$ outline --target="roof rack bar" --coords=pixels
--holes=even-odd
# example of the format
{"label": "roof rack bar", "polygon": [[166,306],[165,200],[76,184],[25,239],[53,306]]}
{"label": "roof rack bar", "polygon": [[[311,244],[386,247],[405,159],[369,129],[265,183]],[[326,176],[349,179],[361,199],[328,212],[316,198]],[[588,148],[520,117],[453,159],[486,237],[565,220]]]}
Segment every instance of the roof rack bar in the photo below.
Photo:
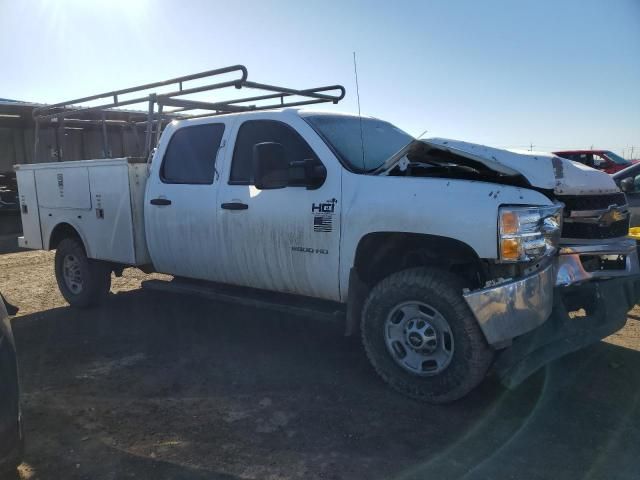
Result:
{"label": "roof rack bar", "polygon": [[244,103],[244,102],[265,100],[285,97],[294,96],[309,96],[308,92],[318,92],[342,89],[341,95],[337,97],[333,96],[327,96],[330,102],[336,101],[342,99],[344,95],[343,87],[336,85],[332,86],[301,90],[300,93],[276,93],[244,98],[236,100],[227,101],[224,103],[231,104]]}
{"label": "roof rack bar", "polygon": [[118,107],[143,103],[148,101],[148,97],[143,97],[125,101],[120,101],[116,104],[104,104],[91,107],[78,108],[74,109],[66,109],[61,112],[54,113],[43,115],[39,115],[34,110],[34,118],[38,118],[41,120],[47,120],[49,119],[66,117],[68,115],[75,115],[92,111],[109,109],[114,107]]}
{"label": "roof rack bar", "polygon": [[268,85],[249,81],[246,81],[242,84],[247,87],[252,88],[283,93],[287,93],[291,95],[298,95],[321,99],[337,103],[340,99],[344,98],[345,92],[344,87],[338,85],[331,87],[324,87],[326,90],[337,89],[342,93],[338,96],[321,94],[317,93],[319,89],[298,90],[287,88]]}
{"label": "roof rack bar", "polygon": [[[118,107],[143,103],[149,101],[149,96],[148,96],[122,101],[118,101],[118,103],[103,104],[90,107],[66,109],[60,112],[43,115],[39,115],[34,109],[34,116],[38,116],[40,119],[45,120],[53,118],[62,118],[68,115],[73,115],[86,112],[98,110],[103,110]],[[237,81],[229,81],[184,90],[171,92],[161,95],[164,97],[170,97],[187,94],[197,93],[205,91],[223,88],[236,85]],[[52,108],[55,106],[48,106],[43,108]]]}
{"label": "roof rack bar", "polygon": [[[185,111],[195,109],[200,109],[218,111],[223,110],[227,112],[237,112],[280,107],[295,106],[337,101],[344,96],[344,89],[340,86],[331,86],[297,91],[289,89],[289,92],[278,93],[263,95],[213,103],[193,100],[168,98],[167,95],[158,95],[158,103],[167,106],[179,107],[181,111]],[[265,106],[243,106],[237,104],[253,101],[266,100],[280,98],[281,102],[277,104],[273,104]],[[283,98],[293,96],[304,96],[316,99],[311,102],[294,102],[284,103]],[[342,90],[340,96],[330,95],[318,95],[318,91]]]}
{"label": "roof rack bar", "polygon": [[[317,104],[322,103],[326,103],[326,101],[317,99],[315,100],[310,100],[304,101],[294,102],[284,105],[286,107],[291,107],[309,105]],[[220,111],[212,113],[210,112],[201,114],[193,115],[186,117],[188,119],[194,119],[227,114],[232,112],[224,111]],[[279,105],[268,105],[259,107],[255,106],[244,111],[258,111],[267,110],[275,108],[280,108],[283,106]]]}
{"label": "roof rack bar", "polygon": [[[248,74],[246,67],[242,65],[231,66],[207,71],[175,78],[168,80],[150,83],[143,85],[90,96],[59,103],[48,105],[34,109],[34,115],[41,111],[57,107],[64,107],[73,104],[82,103],[102,98],[111,97],[148,89],[169,85],[176,83],[180,84],[184,82],[210,76],[219,75],[238,71],[242,73],[241,77],[234,82],[241,83],[246,81]],[[145,97],[143,101],[148,98]]]}
{"label": "roof rack bar", "polygon": [[[103,139],[106,135],[107,125],[123,125],[128,123],[134,125],[146,124],[145,138],[143,148],[143,156],[147,156],[153,147],[154,139],[156,144],[165,125],[174,119],[193,118],[237,112],[256,111],[276,108],[300,106],[321,103],[337,103],[344,98],[346,92],[344,86],[336,85],[304,89],[296,89],[255,82],[247,80],[248,73],[246,67],[239,64],[227,67],[95,95],[84,97],[69,101],[34,108],[33,115],[36,122],[36,132],[34,144],[34,153],[38,150],[38,134],[47,121],[59,120],[58,127],[65,121],[82,125],[94,125],[95,120],[77,118],[84,114],[97,111],[101,111],[101,120],[95,123],[102,126]],[[232,87],[239,89],[246,88],[260,90],[267,93],[240,98],[210,102],[185,97],[189,95],[216,90],[220,90]],[[144,103],[146,111],[134,112],[117,108]],[[190,87],[184,83],[199,79],[210,79],[214,82],[203,85]],[[161,86],[174,85],[175,90],[163,93],[148,91]],[[122,99],[122,95],[140,92],[135,98]],[[217,82],[211,77],[233,74],[222,78]],[[101,100],[100,105],[86,105]],[[107,118],[106,113],[114,113],[111,119]],[[197,110],[208,111],[201,115]],[[259,105],[254,102],[262,102],[267,104]],[[174,107],[165,111],[164,107]],[[105,156],[108,151],[105,146]]]}
{"label": "roof rack bar", "polygon": [[236,112],[247,111],[247,107],[227,105],[229,104],[226,102],[218,102],[214,103],[194,100],[183,99],[165,98],[159,95],[158,100],[158,104],[161,105],[177,107],[181,107],[183,111],[198,109],[203,110],[211,110],[216,111],[225,109],[228,112]]}

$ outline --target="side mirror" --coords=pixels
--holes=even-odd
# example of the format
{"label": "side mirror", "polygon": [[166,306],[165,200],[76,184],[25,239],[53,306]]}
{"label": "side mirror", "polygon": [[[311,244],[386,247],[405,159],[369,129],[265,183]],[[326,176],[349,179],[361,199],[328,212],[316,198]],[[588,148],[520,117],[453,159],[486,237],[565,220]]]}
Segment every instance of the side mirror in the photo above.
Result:
{"label": "side mirror", "polygon": [[292,173],[291,184],[295,186],[303,186],[310,190],[316,189],[322,186],[326,179],[327,174],[326,167],[321,162],[314,158],[298,161],[290,162],[291,171]]}
{"label": "side mirror", "polygon": [[280,143],[272,142],[262,142],[254,145],[252,158],[255,187],[262,190],[283,188],[288,185],[289,177],[289,165],[286,159],[284,147]]}
{"label": "side mirror", "polygon": [[622,191],[626,193],[631,193],[635,192],[635,190],[634,177],[627,177],[620,181],[620,182],[619,186]]}

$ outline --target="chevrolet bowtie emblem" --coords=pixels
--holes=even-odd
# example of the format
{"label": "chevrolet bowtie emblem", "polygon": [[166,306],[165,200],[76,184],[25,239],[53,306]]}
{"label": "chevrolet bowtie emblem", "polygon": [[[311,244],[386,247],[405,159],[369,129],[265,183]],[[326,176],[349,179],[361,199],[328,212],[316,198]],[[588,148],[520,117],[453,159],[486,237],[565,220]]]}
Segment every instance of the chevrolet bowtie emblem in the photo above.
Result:
{"label": "chevrolet bowtie emblem", "polygon": [[602,227],[606,227],[610,226],[614,223],[620,221],[625,220],[629,215],[628,211],[625,206],[620,206],[612,205],[608,207],[607,211],[603,213],[598,217],[597,221],[598,225]]}

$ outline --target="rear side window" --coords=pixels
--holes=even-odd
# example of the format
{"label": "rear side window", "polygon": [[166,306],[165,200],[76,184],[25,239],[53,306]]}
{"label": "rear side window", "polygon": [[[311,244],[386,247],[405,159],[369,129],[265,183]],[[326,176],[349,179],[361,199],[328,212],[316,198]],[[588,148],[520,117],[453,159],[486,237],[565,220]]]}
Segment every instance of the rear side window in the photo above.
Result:
{"label": "rear side window", "polygon": [[213,184],[216,156],[219,149],[224,131],[224,124],[207,124],[182,128],[174,133],[164,156],[160,172],[161,180],[165,183],[188,184]]}
{"label": "rear side window", "polygon": [[[266,142],[277,142],[284,146],[287,162],[300,161],[307,159],[317,158],[311,148],[297,132],[289,126],[279,121],[265,120],[252,120],[244,123],[240,127],[236,141],[229,180],[229,184],[244,185],[252,185],[254,181],[252,162],[253,148],[255,144]],[[294,178],[291,183],[296,183]],[[291,173],[295,177],[295,172]]]}

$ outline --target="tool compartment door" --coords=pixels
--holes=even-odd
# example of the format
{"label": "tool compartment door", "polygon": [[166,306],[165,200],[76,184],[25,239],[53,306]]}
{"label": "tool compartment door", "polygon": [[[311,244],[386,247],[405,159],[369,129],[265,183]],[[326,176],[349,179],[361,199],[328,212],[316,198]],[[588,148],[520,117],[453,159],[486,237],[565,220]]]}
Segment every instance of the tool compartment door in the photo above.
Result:
{"label": "tool compartment door", "polygon": [[42,249],[43,247],[40,223],[40,219],[35,179],[35,174],[33,170],[28,170],[18,169],[16,172],[17,179],[23,231],[23,236],[19,241],[21,247],[33,249]]}
{"label": "tool compartment door", "polygon": [[83,166],[71,167],[66,164],[62,164],[61,166],[38,169],[35,174],[38,188],[38,203],[41,208],[72,209],[90,210],[92,208],[88,168]]}

